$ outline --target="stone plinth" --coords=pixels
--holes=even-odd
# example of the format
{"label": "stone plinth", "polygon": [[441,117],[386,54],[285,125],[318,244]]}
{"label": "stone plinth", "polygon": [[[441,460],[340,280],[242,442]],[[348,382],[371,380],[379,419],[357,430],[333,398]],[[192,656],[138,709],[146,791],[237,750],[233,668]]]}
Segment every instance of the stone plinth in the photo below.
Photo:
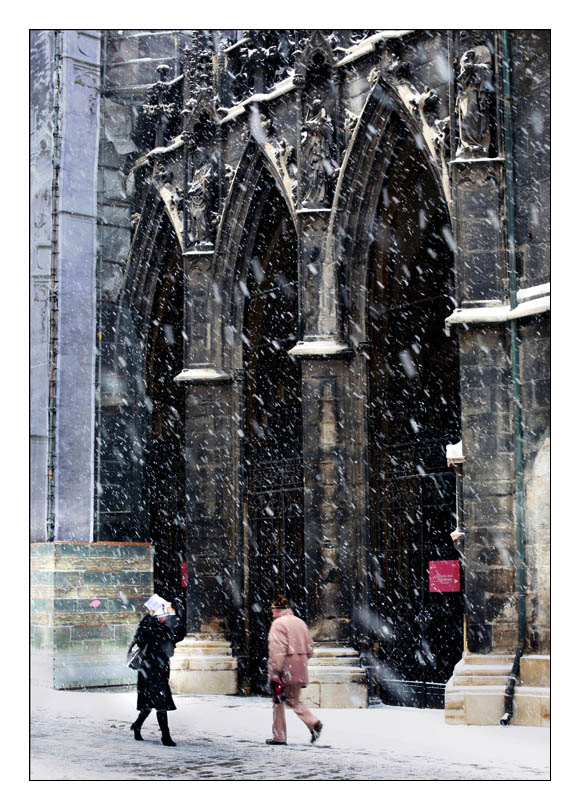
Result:
{"label": "stone plinth", "polygon": [[368,694],[366,670],[360,666],[359,654],[353,648],[343,647],[317,646],[309,664],[309,684],[302,692],[302,698],[307,705],[319,708],[366,708],[368,704]]}
{"label": "stone plinth", "polygon": [[136,683],[136,673],[126,667],[126,652],[144,611],[143,604],[153,591],[153,549],[149,543],[48,543],[32,543],[30,555],[31,579],[31,683],[58,689],[131,684]]}
{"label": "stone plinth", "polygon": [[[482,655],[464,654],[446,685],[445,698],[445,720],[450,724],[485,725],[498,725],[504,713],[504,697],[507,680],[512,668],[513,656],[503,655]],[[550,726],[550,656],[522,656],[520,664],[520,675],[514,691],[512,724],[526,726]]]}
{"label": "stone plinth", "polygon": [[237,694],[237,662],[232,653],[231,644],[218,634],[204,633],[189,634],[177,647],[171,661],[171,670],[170,683],[172,691],[176,694],[223,694],[230,695]]}

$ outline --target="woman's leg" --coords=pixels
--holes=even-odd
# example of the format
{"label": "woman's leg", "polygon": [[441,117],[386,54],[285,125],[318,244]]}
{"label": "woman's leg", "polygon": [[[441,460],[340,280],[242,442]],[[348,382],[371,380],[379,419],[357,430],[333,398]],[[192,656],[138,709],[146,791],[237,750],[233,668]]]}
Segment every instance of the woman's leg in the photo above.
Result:
{"label": "woman's leg", "polygon": [[176,746],[176,744],[171,738],[168,724],[167,711],[156,711],[158,723],[162,733],[162,743],[167,746]]}
{"label": "woman's leg", "polygon": [[141,728],[144,722],[149,715],[151,710],[149,709],[144,709],[140,711],[138,718],[130,727],[134,734],[136,740],[141,741],[143,740],[141,733]]}

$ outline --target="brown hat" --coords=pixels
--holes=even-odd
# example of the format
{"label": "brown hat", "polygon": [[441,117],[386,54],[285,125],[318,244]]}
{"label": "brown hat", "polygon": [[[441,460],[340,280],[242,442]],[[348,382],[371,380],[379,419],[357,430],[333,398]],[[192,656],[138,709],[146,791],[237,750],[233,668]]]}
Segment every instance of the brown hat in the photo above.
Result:
{"label": "brown hat", "polygon": [[290,608],[290,604],[287,598],[279,594],[275,596],[271,605],[271,609],[286,609]]}

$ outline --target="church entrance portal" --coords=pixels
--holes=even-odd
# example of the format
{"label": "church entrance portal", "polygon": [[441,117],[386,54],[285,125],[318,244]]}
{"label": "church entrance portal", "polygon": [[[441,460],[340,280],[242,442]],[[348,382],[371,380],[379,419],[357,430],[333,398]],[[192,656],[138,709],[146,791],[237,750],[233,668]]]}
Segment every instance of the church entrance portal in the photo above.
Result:
{"label": "church entrance portal", "polygon": [[148,427],[145,457],[145,492],[149,521],[149,535],[154,545],[154,583],[156,591],[169,600],[176,600],[185,609],[185,593],[181,585],[180,564],[185,558],[185,476],[184,457],[185,435],[185,400],[183,388],[173,379],[183,366],[183,274],[178,247],[175,243],[171,252],[165,247],[166,258],[157,281],[148,336],[146,378]]}
{"label": "church entrance portal", "polygon": [[429,590],[429,562],[459,558],[449,535],[455,525],[455,475],[447,469],[445,448],[459,439],[458,352],[455,340],[443,333],[444,318],[453,308],[451,296],[453,291],[451,239],[447,209],[429,172],[415,150],[407,147],[408,137],[395,150],[377,211],[369,277],[370,387],[369,430],[371,470],[370,479],[374,607],[378,618],[379,657],[378,692],[387,703],[426,707],[443,706],[445,685],[462,653],[462,596],[460,592],[435,593]]}
{"label": "church entrance portal", "polygon": [[244,323],[245,404],[246,408],[244,454],[245,495],[248,523],[246,528],[249,547],[249,619],[251,662],[250,680],[254,692],[261,692],[266,684],[267,637],[271,618],[269,606],[275,593],[285,593],[299,609],[304,602],[301,376],[300,366],[288,356],[288,351],[297,341],[298,297],[296,270],[296,234],[291,220],[276,193],[272,191],[266,203],[249,264]]}

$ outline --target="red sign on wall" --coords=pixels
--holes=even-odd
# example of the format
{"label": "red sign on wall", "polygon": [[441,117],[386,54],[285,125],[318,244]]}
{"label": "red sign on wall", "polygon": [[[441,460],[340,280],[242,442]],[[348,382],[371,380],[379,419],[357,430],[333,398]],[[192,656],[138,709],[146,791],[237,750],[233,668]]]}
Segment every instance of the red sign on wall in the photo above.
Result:
{"label": "red sign on wall", "polygon": [[429,592],[433,593],[452,592],[460,592],[460,564],[458,560],[438,560],[436,561],[429,561]]}
{"label": "red sign on wall", "polygon": [[188,583],[187,570],[187,562],[182,562],[180,567],[181,569],[181,587],[187,587]]}

